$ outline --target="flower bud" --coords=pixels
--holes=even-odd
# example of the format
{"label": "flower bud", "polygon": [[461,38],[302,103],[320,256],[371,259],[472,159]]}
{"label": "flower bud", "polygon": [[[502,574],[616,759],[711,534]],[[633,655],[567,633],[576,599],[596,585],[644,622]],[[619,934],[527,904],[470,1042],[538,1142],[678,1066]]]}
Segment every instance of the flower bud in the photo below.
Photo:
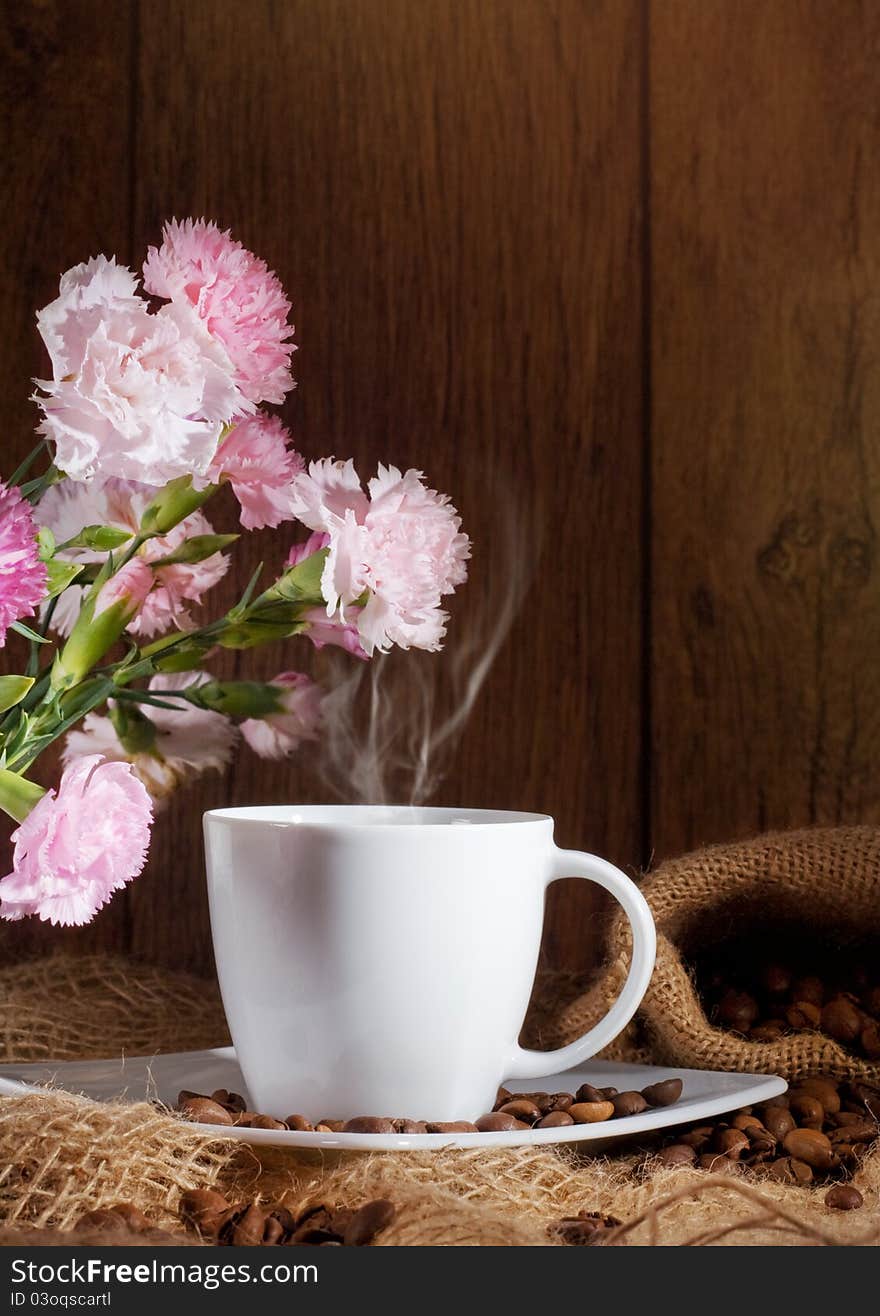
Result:
{"label": "flower bud", "polygon": [[164,535],[205,503],[217,490],[219,486],[215,484],[208,484],[202,489],[194,489],[191,476],[186,475],[170,481],[156,496],[144,511],[140,526],[140,533],[147,536]]}
{"label": "flower bud", "polygon": [[64,647],[56,657],[51,680],[53,689],[66,689],[80,681],[120,637],[128,624],[139,612],[153,584],[153,573],[144,559],[134,558],[96,588],[86,601]]}

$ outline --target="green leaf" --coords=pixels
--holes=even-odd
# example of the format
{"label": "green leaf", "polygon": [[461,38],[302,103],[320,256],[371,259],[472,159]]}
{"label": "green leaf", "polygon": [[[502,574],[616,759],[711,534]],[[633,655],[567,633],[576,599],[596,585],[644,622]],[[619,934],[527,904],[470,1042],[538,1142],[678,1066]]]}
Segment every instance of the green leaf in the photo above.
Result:
{"label": "green leaf", "polygon": [[58,559],[53,559],[47,563],[47,598],[51,599],[59,595],[73,583],[82,572],[82,568],[79,564],[64,562]]}
{"label": "green leaf", "polygon": [[179,546],[175,551],[164,557],[152,560],[150,564],[153,568],[176,564],[192,564],[201,562],[228,546],[241,537],[237,534],[210,534],[191,537]]}
{"label": "green leaf", "polygon": [[237,619],[243,615],[249,605],[255,591],[258,580],[263,568],[263,563],[260,562],[251,577],[239,601],[230,611],[228,615]]}
{"label": "green leaf", "polygon": [[21,635],[33,643],[44,645],[52,642],[38,633],[20,621],[16,621],[11,624],[10,629]]}
{"label": "green leaf", "polygon": [[0,676],[0,714],[5,712],[19,703],[33,686],[35,678],[19,675]]}

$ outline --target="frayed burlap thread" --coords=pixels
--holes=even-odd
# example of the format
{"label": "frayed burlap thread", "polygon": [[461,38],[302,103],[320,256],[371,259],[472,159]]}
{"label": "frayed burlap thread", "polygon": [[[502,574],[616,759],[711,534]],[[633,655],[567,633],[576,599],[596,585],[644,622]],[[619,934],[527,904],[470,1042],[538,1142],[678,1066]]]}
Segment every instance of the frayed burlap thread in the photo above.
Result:
{"label": "frayed burlap thread", "polygon": [[[711,1025],[705,1014],[687,966],[687,955],[731,936],[774,925],[802,925],[805,931],[843,938],[880,935],[880,828],[846,827],[770,834],[740,843],[712,847],[663,864],[640,887],[654,915],[658,936],[656,968],[636,1020],[603,1057],[643,1060],[646,1042],[654,1062],[684,1067],[779,1074],[791,1080],[822,1074],[880,1083],[880,1064],[858,1056],[824,1035],[804,1032],[787,1034],[774,1042],[757,1043]],[[632,943],[627,922],[618,914],[610,925],[606,969],[595,985],[561,1009],[555,1033],[548,1039],[555,1045],[572,1040],[603,1015],[619,993],[629,964]]]}
{"label": "frayed burlap thread", "polygon": [[87,1211],[127,1200],[136,1203],[157,1225],[178,1224],[176,1206],[181,1193],[191,1188],[216,1184],[221,1171],[231,1169],[237,1149],[234,1145],[203,1134],[147,1104],[100,1103],[73,1094],[48,1090],[44,1093],[0,1099],[0,1224],[68,1229]]}

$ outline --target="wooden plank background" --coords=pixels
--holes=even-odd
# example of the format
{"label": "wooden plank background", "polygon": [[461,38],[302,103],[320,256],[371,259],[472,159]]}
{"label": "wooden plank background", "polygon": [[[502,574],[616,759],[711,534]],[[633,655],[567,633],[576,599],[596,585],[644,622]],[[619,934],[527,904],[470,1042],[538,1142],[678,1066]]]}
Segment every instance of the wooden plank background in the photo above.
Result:
{"label": "wooden plank background", "polygon": [[[456,601],[450,649],[443,656],[407,655],[438,687],[438,718],[453,705],[462,639],[483,643],[512,582],[523,605],[447,765],[437,802],[544,809],[556,815],[561,843],[595,849],[634,871],[653,857],[771,826],[880,816],[871,752],[880,713],[876,660],[880,610],[874,566],[878,463],[875,453],[880,100],[877,8],[846,0],[428,0],[67,0],[20,0],[2,5],[0,89],[4,192],[0,369],[7,405],[3,469],[28,448],[34,421],[27,381],[42,368],[32,312],[50,298],[60,270],[100,249],[136,266],[168,214],[214,216],[277,268],[296,305],[298,386],[284,410],[304,452],[417,464],[456,499],[476,543],[471,583]],[[87,930],[61,934],[19,924],[4,933],[7,954],[58,946],[110,946],[183,967],[211,964],[198,823],[202,809],[227,801],[328,798],[309,754],[279,767],[241,755],[228,778],[209,777],[176,798],[157,826],[149,871]],[[552,963],[585,964],[595,940],[596,906],[581,883],[564,884],[552,896],[546,948]],[[257,560],[279,561],[288,537],[266,531],[244,540],[215,602],[228,604]],[[267,676],[300,658],[292,651],[225,656],[225,671]],[[214,520],[231,528],[236,514],[228,504]]]}

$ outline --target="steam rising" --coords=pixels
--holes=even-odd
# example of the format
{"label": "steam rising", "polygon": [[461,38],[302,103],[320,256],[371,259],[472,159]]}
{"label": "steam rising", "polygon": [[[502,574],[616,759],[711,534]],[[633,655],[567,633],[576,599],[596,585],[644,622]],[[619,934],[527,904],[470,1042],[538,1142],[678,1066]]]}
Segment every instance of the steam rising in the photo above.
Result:
{"label": "steam rising", "polygon": [[438,653],[393,651],[353,665],[350,657],[325,651],[332,668],[325,679],[327,694],[318,766],[327,788],[346,802],[377,804],[406,803],[419,806],[431,798],[440,784],[452,749],[474,706],[522,603],[537,553],[536,535],[527,531],[521,510],[508,505],[501,520],[475,547],[470,580],[453,600],[445,648]]}

